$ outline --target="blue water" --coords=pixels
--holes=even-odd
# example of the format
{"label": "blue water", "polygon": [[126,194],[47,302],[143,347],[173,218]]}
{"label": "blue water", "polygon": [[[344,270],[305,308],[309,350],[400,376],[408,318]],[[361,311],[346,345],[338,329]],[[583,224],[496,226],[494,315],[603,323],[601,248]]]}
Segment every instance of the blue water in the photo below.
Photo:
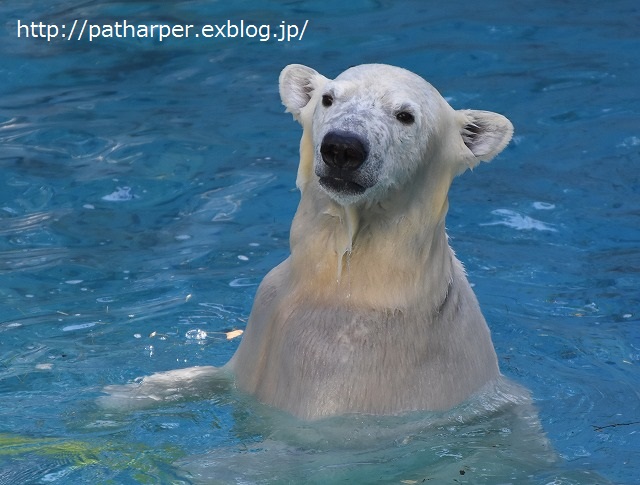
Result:
{"label": "blue water", "polygon": [[[200,481],[354,483],[595,483],[640,484],[640,60],[640,6],[633,0],[605,2],[489,0],[485,2],[271,2],[52,1],[12,0],[0,4],[0,330],[0,483],[193,483]],[[457,179],[451,191],[448,226],[455,252],[465,264],[491,329],[503,374],[531,390],[543,429],[558,459],[532,465],[526,444],[509,444],[510,427],[497,417],[478,422],[434,421],[417,432],[411,421],[351,419],[349,428],[378,443],[344,445],[352,436],[310,439],[307,433],[333,433],[295,424],[254,403],[218,395],[126,413],[109,413],[95,404],[105,385],[126,383],[142,375],[192,365],[223,365],[233,353],[240,339],[226,340],[224,331],[244,328],[256,288],[263,275],[287,255],[289,225],[298,201],[295,178],[300,129],[282,109],[277,90],[278,73],[288,63],[306,63],[331,78],[352,64],[377,61],[406,67],[426,77],[457,108],[487,109],[505,114],[516,127],[515,140],[499,158]],[[75,19],[101,25],[117,23],[217,24],[242,20],[273,26],[308,23],[302,40],[173,38],[163,40],[123,38],[44,39],[17,35],[17,23],[41,22],[69,28]],[[308,441],[286,436],[288,427]]]}

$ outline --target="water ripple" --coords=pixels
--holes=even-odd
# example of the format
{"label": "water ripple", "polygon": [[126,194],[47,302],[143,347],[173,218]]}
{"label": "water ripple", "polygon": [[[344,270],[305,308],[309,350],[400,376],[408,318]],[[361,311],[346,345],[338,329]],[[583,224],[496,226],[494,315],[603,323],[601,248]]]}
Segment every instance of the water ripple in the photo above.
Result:
{"label": "water ripple", "polygon": [[10,250],[0,252],[0,273],[7,273],[27,271],[37,271],[51,267],[62,263],[68,259],[69,255],[69,249],[61,247],[52,247],[48,248],[34,248]]}
{"label": "water ripple", "polygon": [[44,211],[28,214],[23,216],[0,219],[0,235],[7,235],[18,234],[23,232],[36,230],[47,224],[64,213],[61,211],[51,212],[53,211]]}

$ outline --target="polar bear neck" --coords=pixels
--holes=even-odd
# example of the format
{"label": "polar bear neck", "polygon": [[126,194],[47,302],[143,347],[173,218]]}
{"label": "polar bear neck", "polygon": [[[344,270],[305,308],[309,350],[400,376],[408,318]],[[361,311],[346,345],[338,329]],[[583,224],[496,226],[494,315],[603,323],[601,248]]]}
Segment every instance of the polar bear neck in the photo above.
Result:
{"label": "polar bear neck", "polygon": [[[323,192],[315,181],[311,180],[306,186],[291,229],[291,253],[292,289],[316,296],[317,300],[342,298],[346,303],[374,308],[401,309],[415,299],[426,298],[425,304],[433,308],[438,306],[445,297],[453,272],[453,255],[448,245],[443,221],[447,210],[447,187],[437,193],[435,199],[412,204],[408,211],[395,213],[392,209],[380,207],[368,208],[338,205]],[[407,193],[406,197],[416,196]]]}
{"label": "polar bear neck", "polygon": [[337,259],[336,276],[336,282],[341,285],[345,268],[343,264],[346,260],[347,264],[346,268],[347,286],[350,281],[350,260],[354,242],[359,226],[359,215],[357,210],[352,206],[329,206],[329,210],[325,213],[333,218],[337,218],[337,224],[338,228],[335,232],[335,246],[334,250]]}

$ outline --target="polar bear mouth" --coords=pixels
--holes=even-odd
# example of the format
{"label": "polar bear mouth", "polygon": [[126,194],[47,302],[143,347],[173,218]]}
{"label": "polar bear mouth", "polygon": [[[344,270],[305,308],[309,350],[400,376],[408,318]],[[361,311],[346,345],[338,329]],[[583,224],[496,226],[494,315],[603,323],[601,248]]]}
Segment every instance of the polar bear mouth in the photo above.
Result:
{"label": "polar bear mouth", "polygon": [[319,182],[322,188],[330,192],[346,195],[359,195],[365,192],[367,188],[355,182],[347,180],[342,178],[329,176],[325,176],[323,177],[319,177]]}

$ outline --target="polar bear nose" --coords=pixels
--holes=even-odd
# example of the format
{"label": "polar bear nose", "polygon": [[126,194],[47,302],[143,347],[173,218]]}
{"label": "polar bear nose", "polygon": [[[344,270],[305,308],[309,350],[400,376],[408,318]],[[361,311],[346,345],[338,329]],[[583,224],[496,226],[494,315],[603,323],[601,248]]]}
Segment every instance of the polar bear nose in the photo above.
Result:
{"label": "polar bear nose", "polygon": [[334,131],[326,133],[321,144],[320,151],[323,161],[330,167],[348,171],[354,171],[362,165],[368,156],[368,149],[365,142],[360,138],[349,133]]}

